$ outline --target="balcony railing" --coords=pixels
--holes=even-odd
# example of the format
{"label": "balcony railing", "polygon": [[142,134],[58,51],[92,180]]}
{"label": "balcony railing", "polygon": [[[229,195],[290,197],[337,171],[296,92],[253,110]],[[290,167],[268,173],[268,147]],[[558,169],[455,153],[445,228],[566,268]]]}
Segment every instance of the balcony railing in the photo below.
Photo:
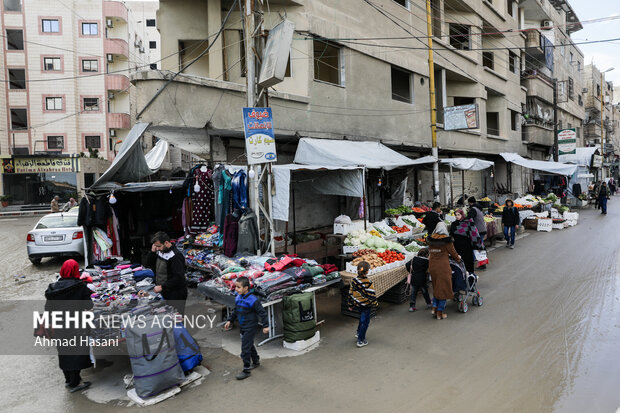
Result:
{"label": "balcony railing", "polygon": [[128,20],[128,11],[126,7],[123,3],[115,1],[103,1],[104,16],[107,18],[119,18],[127,22]]}
{"label": "balcony railing", "polygon": [[106,86],[106,90],[110,91],[111,90],[127,90],[130,85],[130,81],[128,77],[124,75],[118,74],[106,74],[105,78]]}
{"label": "balcony railing", "polygon": [[110,129],[130,129],[131,125],[131,119],[129,114],[119,113],[107,113],[107,127]]}
{"label": "balcony railing", "polygon": [[128,45],[126,41],[122,39],[105,39],[104,46],[104,52],[107,54],[116,55],[120,55],[124,56],[128,58],[129,56],[129,50]]}

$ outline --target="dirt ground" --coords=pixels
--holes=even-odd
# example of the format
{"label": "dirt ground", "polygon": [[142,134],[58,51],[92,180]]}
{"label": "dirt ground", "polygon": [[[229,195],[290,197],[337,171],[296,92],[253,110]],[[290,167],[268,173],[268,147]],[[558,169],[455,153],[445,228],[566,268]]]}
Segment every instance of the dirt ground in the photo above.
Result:
{"label": "dirt ground", "polygon": [[[296,357],[263,358],[262,366],[242,383],[233,379],[240,366],[240,358],[220,348],[203,348],[204,364],[212,372],[199,383],[147,411],[191,411],[248,412],[332,411],[361,412],[392,411],[425,412],[433,411],[498,412],[613,412],[620,407],[620,351],[620,280],[618,276],[620,239],[620,212],[614,208],[619,196],[609,203],[609,215],[603,216],[591,209],[582,211],[579,226],[549,233],[527,232],[527,236],[517,240],[515,250],[504,249],[501,243],[490,255],[488,270],[479,272],[483,307],[471,307],[467,314],[457,313],[455,303],[449,303],[447,320],[433,320],[427,310],[409,313],[407,305],[382,304],[377,317],[371,321],[368,335],[369,347],[355,348],[356,320],[340,315],[340,295],[320,295],[318,301],[319,317],[327,321],[320,327],[322,340],[317,349]],[[129,366],[126,357],[111,358],[113,366],[84,371],[84,377],[93,382],[92,390],[70,395],[63,387],[63,378],[55,357],[0,356],[3,374],[0,379],[0,396],[4,411],[110,411],[134,409],[119,389]],[[63,261],[46,259],[40,267],[32,267],[25,254],[26,232],[35,224],[36,218],[0,219],[0,297],[4,299],[39,299]],[[263,353],[273,353],[274,343]]]}

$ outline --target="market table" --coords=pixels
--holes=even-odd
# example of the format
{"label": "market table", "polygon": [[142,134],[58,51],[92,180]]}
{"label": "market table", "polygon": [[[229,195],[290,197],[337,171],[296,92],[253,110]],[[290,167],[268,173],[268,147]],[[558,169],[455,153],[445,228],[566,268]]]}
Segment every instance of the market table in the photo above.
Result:
{"label": "market table", "polygon": [[[404,265],[402,266],[373,274],[368,276],[369,280],[373,283],[375,291],[376,297],[379,297],[403,280],[407,278],[407,271]],[[346,285],[350,285],[351,281],[358,275],[344,271],[340,273],[342,280]]]}

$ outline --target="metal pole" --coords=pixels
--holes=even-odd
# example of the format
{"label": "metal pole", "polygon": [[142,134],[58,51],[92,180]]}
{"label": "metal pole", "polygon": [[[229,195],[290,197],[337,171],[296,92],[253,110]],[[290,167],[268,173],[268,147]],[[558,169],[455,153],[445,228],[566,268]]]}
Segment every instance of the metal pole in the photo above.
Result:
{"label": "metal pole", "polygon": [[433,165],[433,197],[435,201],[439,201],[439,161],[437,144],[436,121],[437,116],[435,82],[433,52],[432,32],[431,9],[431,0],[426,0],[427,33],[427,37],[429,58],[429,80],[430,98],[431,120],[432,148],[432,156],[436,157],[436,161]]}
{"label": "metal pole", "polygon": [[554,139],[553,156],[554,162],[558,162],[559,158],[559,154],[558,131],[558,113],[557,108],[558,110],[557,101],[557,78],[553,78],[553,99],[554,133]]}
{"label": "metal pole", "polygon": [[601,122],[601,155],[603,159],[601,169],[601,181],[605,180],[605,172],[604,163],[605,159],[604,138],[604,124],[603,126],[604,118],[604,105],[603,82],[603,77],[604,73],[601,71],[600,78],[600,88],[601,112],[600,116]]}
{"label": "metal pole", "polygon": [[364,227],[365,232],[367,229],[367,213],[368,209],[367,200],[367,190],[366,186],[367,184],[366,173],[366,169],[365,166],[362,172],[363,174],[363,201]]}
{"label": "metal pole", "polygon": [[450,166],[450,200],[449,204],[451,208],[453,205],[454,196],[453,191],[453,168],[451,163]]}

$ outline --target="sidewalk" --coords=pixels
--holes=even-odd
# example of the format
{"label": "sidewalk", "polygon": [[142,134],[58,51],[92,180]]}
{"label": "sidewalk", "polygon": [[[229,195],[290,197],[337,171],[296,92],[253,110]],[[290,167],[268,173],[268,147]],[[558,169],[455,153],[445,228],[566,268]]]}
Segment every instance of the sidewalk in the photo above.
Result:
{"label": "sidewalk", "polygon": [[47,210],[20,211],[12,211],[4,212],[4,210],[0,210],[0,220],[3,218],[26,217],[38,216],[42,216],[51,213],[51,211]]}

